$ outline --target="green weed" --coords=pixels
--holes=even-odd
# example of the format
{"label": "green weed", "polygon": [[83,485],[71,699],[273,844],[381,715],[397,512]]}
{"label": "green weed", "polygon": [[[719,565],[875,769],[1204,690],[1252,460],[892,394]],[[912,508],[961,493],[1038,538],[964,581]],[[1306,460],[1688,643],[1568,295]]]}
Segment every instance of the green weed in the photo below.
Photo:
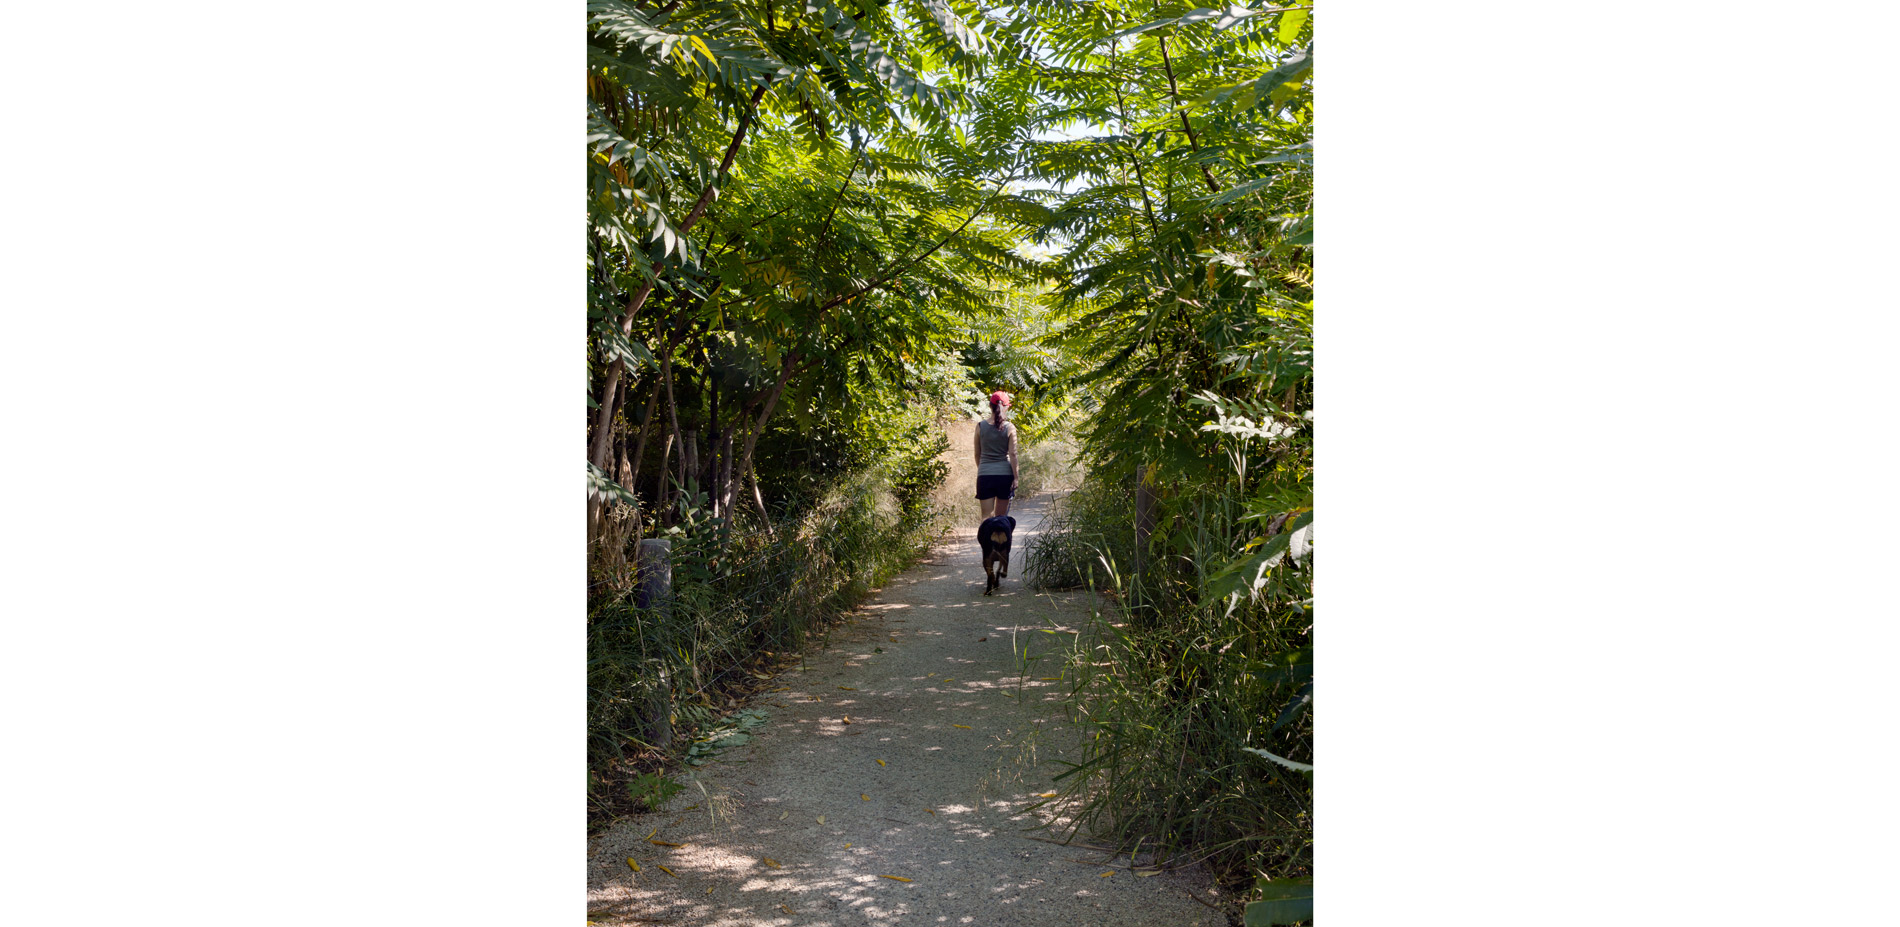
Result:
{"label": "green weed", "polygon": [[[745,727],[717,728],[756,672],[770,665],[766,654],[797,653],[811,633],[834,621],[867,592],[907,567],[926,549],[938,530],[937,514],[926,505],[906,505],[889,468],[879,467],[841,477],[812,498],[802,515],[766,530],[709,519],[696,509],[683,512],[672,545],[673,599],[667,608],[641,608],[630,593],[603,596],[590,607],[588,667],[588,763],[590,771],[590,822],[597,827],[616,815],[641,810],[621,802],[615,783],[630,783],[674,758],[701,762],[747,735]],[[907,461],[902,477],[917,479],[920,468]],[[729,727],[751,717],[741,713]]]}
{"label": "green weed", "polygon": [[656,810],[665,804],[671,797],[684,789],[682,785],[658,773],[650,772],[634,776],[627,784],[628,796],[647,810]]}
{"label": "green weed", "polygon": [[1131,492],[1126,483],[1092,480],[1071,496],[1059,519],[1028,551],[1032,573],[1042,585],[1087,585],[1106,594],[1068,656],[1076,690],[1070,709],[1087,732],[1082,757],[1058,777],[1068,795],[1078,799],[1077,827],[1126,849],[1143,845],[1176,864],[1204,860],[1231,886],[1310,875],[1312,860],[1311,774],[1284,764],[1312,765],[1310,609],[1300,603],[1310,598],[1309,561],[1277,565],[1269,595],[1236,599],[1211,596],[1209,569],[1236,559],[1259,533],[1259,523],[1242,520],[1243,501],[1221,487],[1177,488],[1168,500],[1168,512],[1140,554],[1147,568],[1136,571]]}

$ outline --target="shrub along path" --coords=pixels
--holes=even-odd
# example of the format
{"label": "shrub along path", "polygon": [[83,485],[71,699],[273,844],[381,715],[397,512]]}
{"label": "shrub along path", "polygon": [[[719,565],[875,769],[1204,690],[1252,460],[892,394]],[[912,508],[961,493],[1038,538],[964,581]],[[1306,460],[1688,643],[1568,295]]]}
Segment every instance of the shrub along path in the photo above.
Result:
{"label": "shrub along path", "polygon": [[770,715],[748,743],[719,750],[715,761],[678,777],[688,785],[659,812],[623,821],[590,842],[588,920],[594,924],[769,925],[1225,925],[1227,918],[1190,896],[1223,902],[1201,870],[1156,873],[1081,845],[1058,846],[1059,832],[1031,829],[1057,810],[1042,803],[1075,732],[1063,718],[1061,654],[1086,619],[1085,594],[1031,593],[1020,574],[1027,542],[1036,536],[1050,501],[1040,497],[1019,504],[1010,575],[995,596],[985,597],[973,524],[962,527],[864,604],[797,668],[753,704]]}

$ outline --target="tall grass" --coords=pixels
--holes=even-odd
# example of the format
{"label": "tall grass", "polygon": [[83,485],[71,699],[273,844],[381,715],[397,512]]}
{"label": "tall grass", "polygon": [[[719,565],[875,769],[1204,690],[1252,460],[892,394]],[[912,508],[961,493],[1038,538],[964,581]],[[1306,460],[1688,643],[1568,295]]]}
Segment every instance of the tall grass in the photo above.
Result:
{"label": "tall grass", "polygon": [[1244,501],[1228,486],[1172,487],[1137,572],[1130,482],[1092,478],[1068,498],[1051,525],[1027,552],[1032,580],[1045,587],[1089,586],[1105,594],[1070,656],[1077,687],[1071,709],[1087,734],[1082,756],[1061,778],[1065,796],[1076,800],[1076,825],[1096,839],[1114,840],[1123,850],[1145,849],[1177,864],[1203,860],[1228,884],[1239,889],[1257,878],[1281,879],[1310,874],[1312,861],[1311,781],[1308,774],[1270,760],[1256,750],[1309,766],[1312,760],[1310,609],[1310,556],[1274,567],[1271,595],[1233,600],[1211,595],[1209,570],[1232,561],[1260,534],[1259,522],[1243,521]]}
{"label": "tall grass", "polygon": [[900,461],[836,478],[800,515],[766,529],[712,521],[698,508],[684,504],[672,545],[673,599],[666,609],[639,607],[631,588],[602,593],[589,605],[588,742],[590,821],[598,825],[615,815],[640,809],[629,800],[627,786],[635,776],[658,767],[749,688],[750,673],[777,663],[785,653],[797,653],[811,633],[837,618],[863,595],[909,565],[940,532],[941,514],[927,502],[930,485],[904,484],[903,478],[928,480],[941,474]]}

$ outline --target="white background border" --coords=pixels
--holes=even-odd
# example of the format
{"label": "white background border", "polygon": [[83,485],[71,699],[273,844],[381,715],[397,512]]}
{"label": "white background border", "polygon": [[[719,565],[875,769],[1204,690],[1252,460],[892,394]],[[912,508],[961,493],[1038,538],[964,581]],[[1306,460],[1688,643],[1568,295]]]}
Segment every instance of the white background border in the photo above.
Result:
{"label": "white background border", "polygon": [[[108,3],[12,12],[0,36],[6,119],[0,417],[4,417],[7,781],[8,923],[84,918],[199,924],[578,923],[583,885],[581,6],[354,3],[321,8]],[[1320,909],[1328,924],[1866,923],[1895,868],[1891,741],[1894,265],[1891,13],[1841,5],[1653,3],[1616,7],[1491,2],[1327,7],[1319,16],[1320,494],[1326,510],[1319,754]]]}

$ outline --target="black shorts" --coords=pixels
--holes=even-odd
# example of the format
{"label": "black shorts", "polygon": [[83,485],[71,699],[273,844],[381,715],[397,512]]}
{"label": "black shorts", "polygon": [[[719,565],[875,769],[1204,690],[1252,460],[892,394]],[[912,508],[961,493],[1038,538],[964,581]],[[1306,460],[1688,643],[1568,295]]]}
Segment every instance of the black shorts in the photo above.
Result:
{"label": "black shorts", "polygon": [[978,475],[976,485],[976,498],[980,500],[995,498],[1006,500],[1013,499],[1012,483],[1015,479],[1010,475]]}

